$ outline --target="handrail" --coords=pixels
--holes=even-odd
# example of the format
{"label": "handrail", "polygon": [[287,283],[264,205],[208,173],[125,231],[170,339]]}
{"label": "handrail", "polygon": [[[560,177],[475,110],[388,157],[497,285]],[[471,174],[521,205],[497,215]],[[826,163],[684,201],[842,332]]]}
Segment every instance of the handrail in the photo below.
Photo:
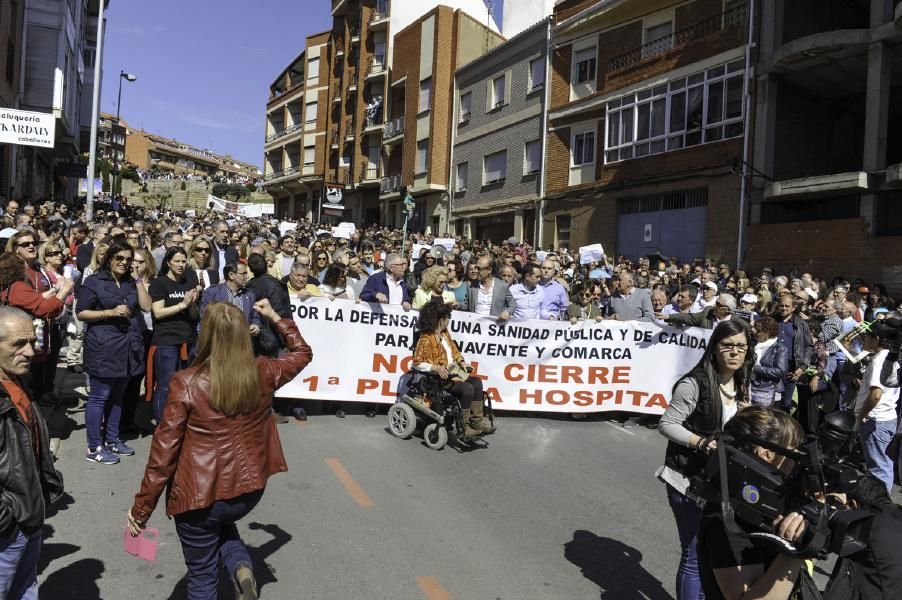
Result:
{"label": "handrail", "polygon": [[383,139],[391,138],[401,134],[404,132],[404,115],[401,116],[389,121],[383,126]]}
{"label": "handrail", "polygon": [[640,62],[686,44],[701,37],[723,30],[729,27],[747,23],[748,13],[748,4],[743,4],[728,11],[702,20],[692,25],[613,57],[608,61],[608,72],[621,70]]}

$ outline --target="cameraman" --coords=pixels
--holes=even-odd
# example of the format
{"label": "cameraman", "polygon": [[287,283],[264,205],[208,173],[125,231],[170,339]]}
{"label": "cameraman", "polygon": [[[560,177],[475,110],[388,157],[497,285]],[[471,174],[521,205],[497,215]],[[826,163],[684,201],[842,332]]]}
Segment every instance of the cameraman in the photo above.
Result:
{"label": "cameraman", "polygon": [[[699,572],[706,600],[749,598],[766,598],[770,600],[788,600],[797,587],[804,559],[781,555],[773,543],[749,536],[757,530],[736,517],[736,523],[743,531],[739,533],[731,531],[725,524],[719,503],[709,502],[705,507],[698,534],[698,552]],[[724,426],[724,432],[738,440],[750,437],[758,438],[788,449],[795,449],[803,439],[803,431],[796,421],[783,412],[756,406],[751,406],[741,411]],[[791,513],[774,521],[774,533],[791,542],[799,540],[805,529],[805,522],[799,513]],[[770,450],[745,442],[735,446],[788,473],[793,467],[792,461]]]}

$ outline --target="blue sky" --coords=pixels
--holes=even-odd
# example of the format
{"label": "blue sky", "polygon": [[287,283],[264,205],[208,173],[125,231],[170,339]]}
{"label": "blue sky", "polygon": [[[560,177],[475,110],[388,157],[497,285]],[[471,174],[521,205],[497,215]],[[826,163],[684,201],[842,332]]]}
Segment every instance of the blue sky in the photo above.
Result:
{"label": "blue sky", "polygon": [[112,0],[106,13],[107,29],[104,52],[104,77],[101,106],[103,111],[115,114],[120,70],[134,73],[139,78],[133,84],[123,81],[121,117],[131,126],[174,138],[258,165],[262,164],[265,108],[269,85],[279,73],[303,48],[305,35],[331,28],[330,0],[161,0]]}

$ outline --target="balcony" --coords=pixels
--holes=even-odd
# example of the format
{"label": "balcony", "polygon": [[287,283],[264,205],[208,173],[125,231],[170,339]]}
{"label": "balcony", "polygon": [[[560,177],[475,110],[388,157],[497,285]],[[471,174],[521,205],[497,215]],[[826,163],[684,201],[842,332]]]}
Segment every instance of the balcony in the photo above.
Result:
{"label": "balcony", "polygon": [[377,114],[372,117],[366,117],[362,133],[364,136],[374,134],[381,134],[383,126],[383,120],[381,116],[381,109],[379,110],[380,114]]}
{"label": "balcony", "polygon": [[303,128],[303,123],[298,123],[289,127],[276,132],[266,137],[266,143],[269,143],[275,140],[288,135],[294,132],[298,131]]}
{"label": "balcony", "polygon": [[332,88],[332,100],[333,104],[340,104],[342,100],[341,86],[341,82],[337,82],[339,83],[334,84]]}
{"label": "balcony", "polygon": [[404,132],[404,114],[386,123],[383,128],[383,142],[388,143],[391,141],[396,141],[400,142],[403,138],[402,135]]}
{"label": "balcony", "polygon": [[402,181],[401,174],[396,174],[383,177],[381,180],[380,189],[380,194],[392,193],[400,190],[402,186]]}
{"label": "balcony", "polygon": [[331,134],[330,139],[330,144],[331,148],[337,150],[340,146],[340,135],[336,128]]}
{"label": "balcony", "polygon": [[352,45],[360,43],[360,26],[359,22],[348,22],[348,29],[350,37],[350,42]]}
{"label": "balcony", "polygon": [[342,58],[345,53],[345,39],[343,35],[333,37],[333,42],[334,54],[336,58]]}
{"label": "balcony", "polygon": [[369,80],[384,77],[387,73],[387,69],[385,63],[385,56],[377,55],[371,58],[367,69],[366,80]]}
{"label": "balcony", "polygon": [[379,163],[368,163],[362,168],[359,183],[360,187],[373,187],[380,186],[381,190],[381,180],[379,174]]}
{"label": "balcony", "polygon": [[387,27],[389,20],[389,0],[377,0],[375,8],[370,18],[369,25],[371,30],[383,29],[383,28]]}
{"label": "balcony", "polygon": [[709,35],[730,29],[740,29],[744,32],[748,17],[748,4],[743,4],[721,14],[700,21],[690,26],[611,58],[608,63],[608,73],[625,69],[643,61],[657,57],[674,49],[683,47],[694,41]]}
{"label": "balcony", "polygon": [[345,140],[350,141],[354,140],[356,135],[354,117],[350,116],[345,119]]}
{"label": "balcony", "polygon": [[279,178],[283,176],[283,172],[282,170],[278,170],[269,173],[264,176],[264,181],[270,181]]}
{"label": "balcony", "polygon": [[356,92],[358,87],[358,73],[357,64],[348,66],[347,75],[349,80],[348,87],[348,92]]}

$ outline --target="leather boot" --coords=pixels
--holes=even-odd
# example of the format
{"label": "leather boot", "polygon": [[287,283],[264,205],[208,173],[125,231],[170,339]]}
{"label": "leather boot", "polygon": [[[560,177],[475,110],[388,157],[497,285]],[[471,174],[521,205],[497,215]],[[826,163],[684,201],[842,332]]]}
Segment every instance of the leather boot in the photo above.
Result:
{"label": "leather boot", "polygon": [[483,411],[484,407],[481,401],[479,402],[474,401],[471,404],[470,410],[471,414],[470,424],[472,428],[486,435],[494,433],[496,428],[483,420]]}
{"label": "leather boot", "polygon": [[469,439],[477,437],[481,435],[481,432],[471,427],[472,420],[471,413],[470,409],[463,409],[462,413],[462,417],[464,428],[462,433],[465,439]]}

